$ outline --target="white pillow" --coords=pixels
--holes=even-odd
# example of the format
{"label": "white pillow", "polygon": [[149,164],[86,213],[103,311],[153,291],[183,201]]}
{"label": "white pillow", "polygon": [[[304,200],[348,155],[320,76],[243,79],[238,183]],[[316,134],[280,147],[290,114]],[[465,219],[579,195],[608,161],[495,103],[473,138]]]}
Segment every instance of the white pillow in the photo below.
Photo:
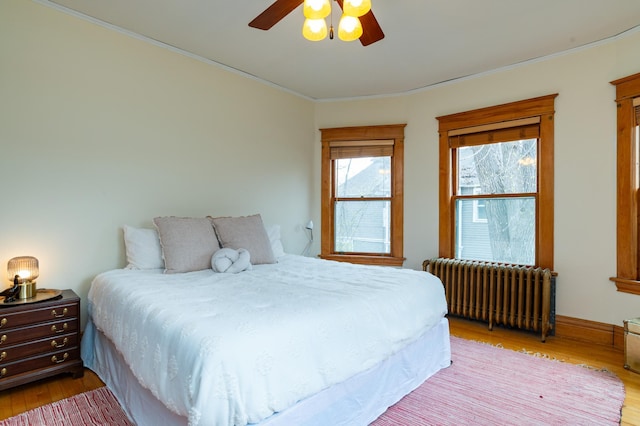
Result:
{"label": "white pillow", "polygon": [[164,262],[162,256],[162,251],[158,234],[155,229],[142,228],[138,228],[127,225],[123,226],[127,264],[126,269],[164,269]]}
{"label": "white pillow", "polygon": [[274,256],[277,258],[284,256],[285,254],[284,248],[282,242],[281,243],[280,225],[273,225],[269,226],[266,226],[266,230],[270,241]]}

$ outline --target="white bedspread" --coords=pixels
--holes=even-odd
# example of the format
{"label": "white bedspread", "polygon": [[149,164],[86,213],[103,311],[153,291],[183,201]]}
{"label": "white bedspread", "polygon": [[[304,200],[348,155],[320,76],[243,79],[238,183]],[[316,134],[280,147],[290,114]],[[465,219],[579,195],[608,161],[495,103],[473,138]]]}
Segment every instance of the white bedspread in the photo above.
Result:
{"label": "white bedspread", "polygon": [[308,396],[373,366],[411,342],[440,321],[447,309],[442,283],[429,273],[413,270],[365,266],[287,255],[273,265],[260,265],[239,274],[217,274],[210,270],[183,274],[163,274],[159,271],[114,270],[96,276],[89,293],[88,310],[94,325],[113,341],[138,380],[172,411],[188,418],[191,425],[241,425],[258,422]]}

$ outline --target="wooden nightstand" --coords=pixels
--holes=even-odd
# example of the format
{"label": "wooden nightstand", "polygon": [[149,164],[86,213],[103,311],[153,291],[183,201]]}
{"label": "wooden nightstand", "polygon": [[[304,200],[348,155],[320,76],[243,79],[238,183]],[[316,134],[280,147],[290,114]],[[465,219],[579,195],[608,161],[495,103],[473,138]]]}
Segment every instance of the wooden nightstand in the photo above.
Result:
{"label": "wooden nightstand", "polygon": [[71,290],[63,290],[60,298],[45,301],[8,307],[0,307],[0,391],[23,384],[62,373],[72,373],[74,378],[82,377],[84,373],[83,363],[80,357],[80,298]]}

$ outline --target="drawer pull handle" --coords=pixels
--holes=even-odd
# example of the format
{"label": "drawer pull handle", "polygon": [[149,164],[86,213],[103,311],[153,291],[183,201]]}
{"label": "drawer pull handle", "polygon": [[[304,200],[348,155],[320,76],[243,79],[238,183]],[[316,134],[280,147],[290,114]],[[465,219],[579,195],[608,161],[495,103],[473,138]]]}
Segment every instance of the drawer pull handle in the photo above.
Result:
{"label": "drawer pull handle", "polygon": [[7,353],[4,351],[0,353],[0,361],[4,360],[7,356]]}
{"label": "drawer pull handle", "polygon": [[68,313],[68,309],[66,308],[64,308],[61,314],[58,314],[56,310],[55,309],[51,311],[52,316],[55,318],[59,318],[63,317]]}
{"label": "drawer pull handle", "polygon": [[57,348],[62,348],[66,346],[68,342],[68,338],[65,337],[62,342],[62,344],[59,344],[56,340],[52,340],[51,345],[52,347]]}
{"label": "drawer pull handle", "polygon": [[69,324],[65,323],[62,325],[62,329],[58,329],[56,325],[54,325],[51,327],[51,331],[55,333],[61,333],[66,331],[68,327],[68,325]]}
{"label": "drawer pull handle", "polygon": [[58,359],[56,355],[52,356],[51,361],[53,363],[58,364],[64,362],[69,356],[69,354],[65,352],[61,360],[58,360]]}
{"label": "drawer pull handle", "polygon": [[2,318],[0,321],[0,328],[1,328],[6,325],[8,321],[7,318]]}
{"label": "drawer pull handle", "polygon": [[4,343],[7,339],[7,335],[4,335],[0,336],[0,344]]}
{"label": "drawer pull handle", "polygon": [[7,373],[7,369],[6,368],[2,368],[0,371],[0,377],[4,377]]}

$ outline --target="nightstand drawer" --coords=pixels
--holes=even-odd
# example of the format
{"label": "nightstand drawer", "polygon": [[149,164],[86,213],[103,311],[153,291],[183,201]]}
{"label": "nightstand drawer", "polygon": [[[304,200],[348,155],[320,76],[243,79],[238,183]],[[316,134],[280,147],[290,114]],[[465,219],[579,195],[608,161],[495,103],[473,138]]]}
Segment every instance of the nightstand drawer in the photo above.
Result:
{"label": "nightstand drawer", "polygon": [[69,349],[24,359],[19,361],[0,366],[0,385],[4,379],[23,373],[43,368],[60,366],[66,363],[71,363],[79,359],[79,348],[75,347]]}
{"label": "nightstand drawer", "polygon": [[0,391],[62,373],[70,373],[75,378],[83,377],[84,371],[83,363],[80,357],[80,299],[73,290],[61,290],[59,296],[46,300],[7,306],[0,304]]}
{"label": "nightstand drawer", "polygon": [[32,324],[39,322],[52,321],[59,319],[78,317],[78,305],[73,303],[69,304],[62,304],[58,306],[48,307],[38,309],[34,309],[27,312],[19,312],[7,313],[0,310],[0,333],[12,328]]}
{"label": "nightstand drawer", "polygon": [[0,348],[0,367],[17,360],[22,359],[36,355],[62,350],[68,349],[78,345],[77,337],[77,333],[71,333],[62,335],[16,345]]}
{"label": "nightstand drawer", "polygon": [[0,330],[0,351],[5,347],[27,341],[49,337],[53,337],[75,331],[78,329],[78,320],[75,318],[69,318],[71,319],[54,322],[49,322],[27,327],[23,327],[19,329],[12,329],[4,331]]}

